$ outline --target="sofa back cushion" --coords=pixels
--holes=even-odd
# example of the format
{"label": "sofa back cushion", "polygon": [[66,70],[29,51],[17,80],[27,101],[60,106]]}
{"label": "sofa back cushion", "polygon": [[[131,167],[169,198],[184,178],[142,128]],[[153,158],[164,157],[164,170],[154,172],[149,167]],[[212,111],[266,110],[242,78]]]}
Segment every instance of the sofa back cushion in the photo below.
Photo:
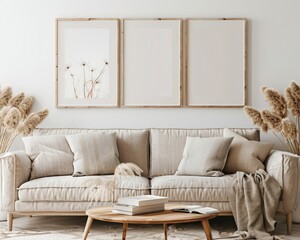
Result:
{"label": "sofa back cushion", "polygon": [[[151,155],[150,164],[150,175],[151,177],[163,175],[170,175],[175,173],[183,156],[183,152],[187,136],[194,137],[219,137],[223,136],[224,128],[218,129],[151,129],[150,136],[150,157]],[[231,129],[249,140],[253,140],[260,141],[259,131],[258,129]]]}
{"label": "sofa back cushion", "polygon": [[75,129],[77,128],[70,129],[62,128],[58,129],[42,128],[38,128],[33,131],[32,136],[49,135],[67,135],[83,133],[116,133],[118,152],[119,150],[119,160],[124,163],[131,162],[139,166],[143,171],[142,175],[148,177],[149,175],[149,131],[144,129],[82,129]]}
{"label": "sofa back cushion", "polygon": [[116,142],[116,133],[105,133],[92,133],[82,134],[66,135],[66,138],[74,155],[74,171],[73,176],[103,175],[104,174],[114,174],[115,169],[119,163],[119,155]]}

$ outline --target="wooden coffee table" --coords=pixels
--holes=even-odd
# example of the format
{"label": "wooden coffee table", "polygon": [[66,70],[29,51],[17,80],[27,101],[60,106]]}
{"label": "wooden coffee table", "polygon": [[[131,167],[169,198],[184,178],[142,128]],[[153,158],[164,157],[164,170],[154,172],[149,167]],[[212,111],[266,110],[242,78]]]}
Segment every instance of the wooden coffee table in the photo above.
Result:
{"label": "wooden coffee table", "polygon": [[182,207],[182,205],[174,204],[165,204],[165,211],[153,213],[131,216],[113,213],[111,207],[101,207],[87,210],[86,213],[88,217],[84,231],[83,236],[83,240],[86,240],[94,219],[102,221],[107,222],[123,223],[123,231],[122,240],[126,240],[126,236],[127,228],[128,224],[160,224],[164,225],[164,232],[165,240],[167,240],[167,225],[170,224],[184,223],[195,222],[201,221],[204,231],[208,240],[213,239],[212,236],[209,223],[209,219],[216,217],[219,213],[209,214],[194,214],[178,212],[172,212],[171,209],[174,208]]}

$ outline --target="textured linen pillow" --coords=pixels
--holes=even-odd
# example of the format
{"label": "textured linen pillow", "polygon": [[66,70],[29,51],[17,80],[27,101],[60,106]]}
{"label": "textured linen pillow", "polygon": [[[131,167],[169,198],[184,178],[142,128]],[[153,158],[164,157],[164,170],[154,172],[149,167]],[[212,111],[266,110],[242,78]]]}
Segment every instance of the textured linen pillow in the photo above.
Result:
{"label": "textured linen pillow", "polygon": [[180,163],[178,168],[177,175],[184,175],[207,176],[221,176],[225,174],[221,172],[224,167],[229,149],[232,141],[234,137],[212,137],[208,138],[192,137],[187,137],[185,147],[184,146],[183,158]]}
{"label": "textured linen pillow", "polygon": [[87,134],[83,134],[67,135],[66,138],[74,155],[74,163],[73,161],[74,171],[73,176],[81,176],[103,174],[112,174],[119,163],[119,155],[116,142],[116,133],[91,133]]}
{"label": "textured linen pillow", "polygon": [[73,155],[64,135],[46,135],[44,136],[35,136],[23,137],[22,139],[25,146],[25,150],[33,162],[32,161],[31,179],[39,178],[44,177],[50,176],[67,175],[71,175],[73,172]]}
{"label": "textured linen pillow", "polygon": [[24,143],[26,152],[28,155],[32,155],[44,150],[46,150],[42,147],[46,147],[61,151],[70,154],[72,154],[71,150],[65,137],[66,136],[60,135],[46,135],[44,136],[35,136],[23,137],[22,139]]}
{"label": "textured linen pillow", "polygon": [[226,164],[224,168],[223,172],[228,174],[235,173],[238,171],[240,171],[248,173],[252,173],[259,169],[265,169],[263,162],[264,162],[269,154],[273,147],[273,143],[253,141],[250,141],[229,129],[224,129],[223,136],[226,137],[234,137],[229,152]]}
{"label": "textured linen pillow", "polygon": [[32,164],[31,177],[29,178],[33,179],[50,176],[72,175],[73,173],[73,155],[65,152],[50,148],[43,146],[39,146],[41,150],[39,153],[30,156],[33,161]]}

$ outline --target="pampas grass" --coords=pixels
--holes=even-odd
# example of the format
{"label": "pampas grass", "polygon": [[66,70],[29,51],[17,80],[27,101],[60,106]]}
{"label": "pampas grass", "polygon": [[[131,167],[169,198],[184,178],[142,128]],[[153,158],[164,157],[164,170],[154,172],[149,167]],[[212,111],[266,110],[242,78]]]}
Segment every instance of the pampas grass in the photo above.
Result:
{"label": "pampas grass", "polygon": [[137,176],[141,177],[143,170],[135,164],[133,163],[120,163],[115,169],[113,179],[111,180],[103,180],[100,185],[95,186],[95,190],[96,189],[90,202],[90,207],[97,195],[102,194],[100,193],[106,190],[104,189],[109,189],[109,190],[111,194],[111,203],[113,204],[115,201],[117,196],[116,195],[116,190],[120,181],[122,181],[122,177],[133,177]]}
{"label": "pampas grass", "polygon": [[261,112],[249,106],[245,106],[244,109],[246,113],[255,125],[259,127],[264,131],[272,131],[275,135],[282,143],[287,145],[291,152],[300,155],[300,131],[299,133],[300,125],[300,86],[295,82],[297,81],[292,81],[288,87],[285,90],[284,94],[282,94],[273,88],[263,87],[261,89],[267,102],[268,102],[272,111],[264,110]]}
{"label": "pampas grass", "polygon": [[33,97],[30,96],[26,97],[24,93],[20,93],[13,97],[12,94],[12,88],[8,87],[0,91],[0,153],[7,152],[16,136],[20,134],[25,136],[30,134],[36,126],[42,122],[46,118],[48,114],[48,110],[47,109],[39,111],[35,113],[30,114],[31,108],[33,104]]}
{"label": "pampas grass", "polygon": [[143,170],[135,164],[133,163],[122,163],[118,165],[115,170],[113,179],[112,202],[114,202],[116,197],[115,190],[117,188],[119,181],[121,181],[123,176],[128,177],[138,176],[141,177]]}

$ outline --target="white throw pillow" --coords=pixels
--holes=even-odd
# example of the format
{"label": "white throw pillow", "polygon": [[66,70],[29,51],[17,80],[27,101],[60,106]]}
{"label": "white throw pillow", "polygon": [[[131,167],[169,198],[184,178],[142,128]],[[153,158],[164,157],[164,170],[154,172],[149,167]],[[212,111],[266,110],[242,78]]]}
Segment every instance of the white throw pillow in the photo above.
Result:
{"label": "white throw pillow", "polygon": [[31,176],[30,179],[34,179],[44,177],[51,176],[72,175],[74,170],[73,169],[73,155],[65,152],[50,148],[43,146],[39,146],[40,150],[39,153],[31,155],[30,156],[33,161],[32,164]]}
{"label": "white throw pillow", "polygon": [[205,176],[221,176],[225,174],[221,172],[225,165],[227,156],[233,137],[225,138],[227,137],[212,137],[208,138],[192,137],[187,137],[185,147],[184,146],[183,158],[180,163],[178,168],[177,175],[182,175]]}
{"label": "white throw pillow", "polygon": [[224,129],[223,136],[226,137],[234,137],[233,141],[230,148],[227,161],[223,171],[229,174],[235,173],[238,171],[249,173],[253,173],[259,169],[265,169],[264,162],[272,149],[274,145],[273,143],[265,142],[254,141],[250,141],[229,129]]}
{"label": "white throw pillow", "polygon": [[73,176],[81,176],[103,174],[113,174],[116,167],[119,163],[119,155],[117,147],[116,138],[116,133],[91,133],[87,134],[83,134],[67,135],[66,138],[74,155],[74,171]]}

